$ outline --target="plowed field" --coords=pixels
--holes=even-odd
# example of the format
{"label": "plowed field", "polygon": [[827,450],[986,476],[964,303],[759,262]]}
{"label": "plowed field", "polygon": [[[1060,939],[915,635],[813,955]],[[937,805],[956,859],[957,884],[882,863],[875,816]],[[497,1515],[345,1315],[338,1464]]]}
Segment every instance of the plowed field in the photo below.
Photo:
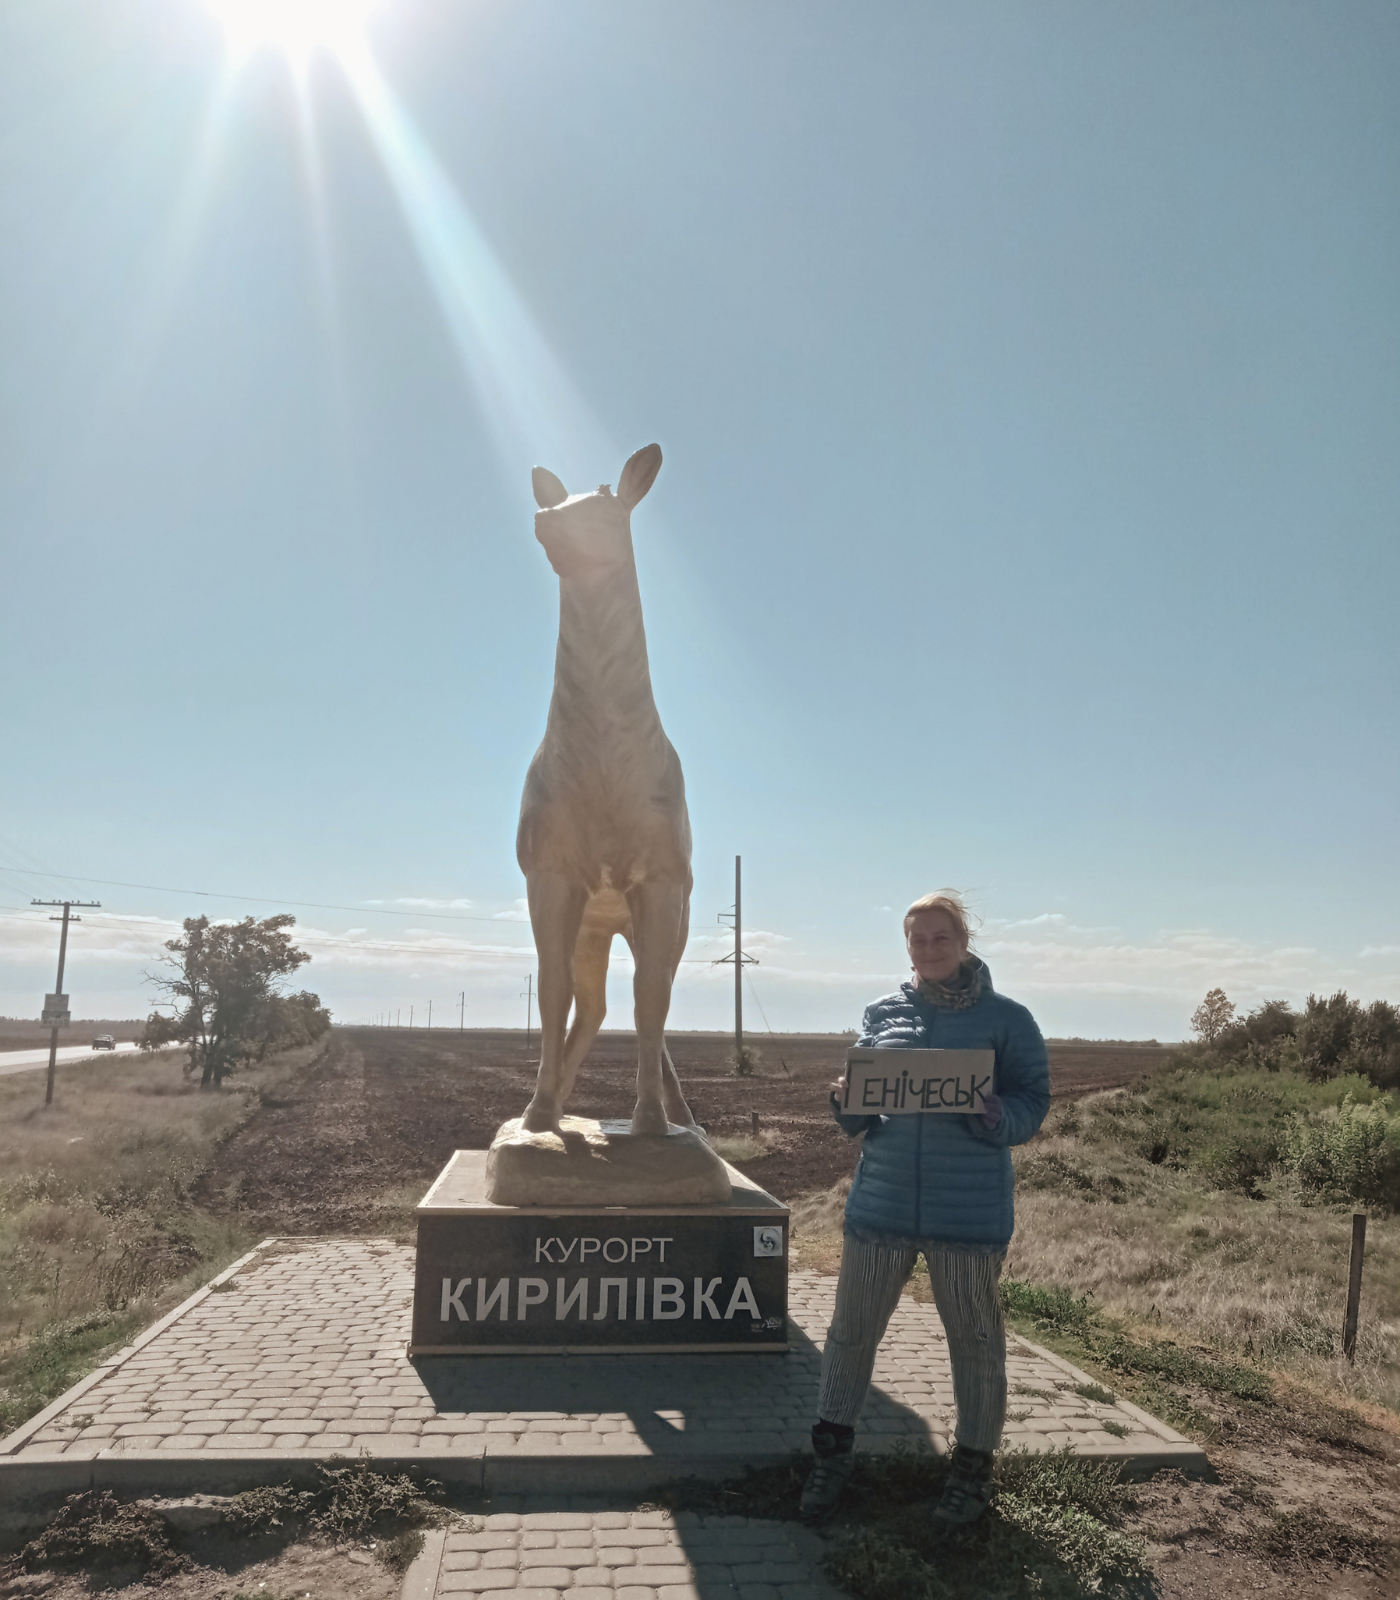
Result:
{"label": "plowed field", "polygon": [[[521,1112],[532,1090],[537,1054],[519,1031],[469,1031],[336,1028],[328,1052],[278,1100],[267,1102],[224,1148],[202,1183],[201,1201],[214,1209],[235,1208],[270,1234],[384,1230],[389,1211],[402,1211],[408,1188],[425,1188],[456,1148],[486,1148],[501,1122]],[[826,1086],[841,1069],[849,1039],[836,1035],[763,1036],[757,1043],[762,1057],[757,1075],[737,1079],[729,1066],[733,1040],[721,1034],[669,1035],[668,1042],[692,1110],[713,1135],[749,1134],[756,1111],[767,1153],[735,1163],[783,1200],[828,1186],[852,1170],[855,1149],[828,1116]],[[1087,1045],[1052,1045],[1052,1093],[1077,1094],[1128,1083],[1162,1063],[1168,1052],[1160,1047]],[[585,1116],[627,1116],[635,1095],[635,1046],[631,1033],[602,1035],[581,1072],[570,1111]]]}

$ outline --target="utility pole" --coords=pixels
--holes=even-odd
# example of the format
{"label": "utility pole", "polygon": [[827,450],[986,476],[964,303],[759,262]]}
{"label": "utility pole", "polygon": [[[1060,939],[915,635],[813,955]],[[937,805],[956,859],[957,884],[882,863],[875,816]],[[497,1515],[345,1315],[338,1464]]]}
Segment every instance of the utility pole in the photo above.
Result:
{"label": "utility pole", "polygon": [[414,1007],[411,1003],[410,1010],[410,1017],[409,1028],[412,1029],[414,1024]]}
{"label": "utility pole", "polygon": [[428,1017],[427,1026],[429,1030],[431,1030],[432,1024],[432,1010],[433,1002],[430,998],[428,1005]]}
{"label": "utility pole", "polygon": [[464,1031],[465,992],[466,991],[462,991],[459,998],[460,1005],[459,1016],[459,1031]]}
{"label": "utility pole", "polygon": [[741,856],[735,855],[735,900],[732,913],[721,912],[720,919],[732,914],[734,931],[734,950],[732,955],[721,958],[714,964],[733,963],[735,971],[735,1072],[741,1073],[743,1058],[743,1005],[742,994],[743,966],[757,963],[757,959],[745,954],[742,949],[742,895]]}
{"label": "utility pole", "polygon": [[56,1057],[60,1027],[67,1024],[71,1017],[63,987],[67,939],[70,922],[78,922],[82,919],[71,915],[73,907],[96,908],[100,906],[99,902],[44,901],[35,899],[30,903],[36,906],[63,906],[63,916],[48,919],[62,923],[55,994],[47,997],[41,1020],[51,1021],[50,1051],[46,1082],[45,1106],[51,1105],[54,1093],[56,1070]]}
{"label": "utility pole", "polygon": [[527,1000],[527,1036],[526,1047],[528,1064],[532,1035],[532,1017],[534,976],[532,972],[527,977],[527,990],[524,995]]}
{"label": "utility pole", "polygon": [[743,1058],[743,1031],[742,988],[743,964],[742,948],[741,873],[741,857],[737,854],[735,859],[734,948],[735,990],[735,1031],[736,1071],[741,1070]]}

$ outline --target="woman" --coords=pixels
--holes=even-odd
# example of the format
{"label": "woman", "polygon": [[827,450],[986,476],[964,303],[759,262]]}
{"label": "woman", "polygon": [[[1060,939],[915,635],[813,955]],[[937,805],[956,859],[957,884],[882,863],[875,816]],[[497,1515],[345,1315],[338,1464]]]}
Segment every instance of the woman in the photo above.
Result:
{"label": "woman", "polygon": [[1049,1108],[1048,1060],[1043,1038],[1027,1009],[995,993],[986,964],[971,953],[966,909],[954,893],[939,893],[917,899],[905,914],[904,933],[916,980],[867,1008],[858,1047],[994,1050],[994,1091],[979,1114],[848,1115],[839,1108],[840,1080],[832,1086],[831,1111],[846,1134],[866,1136],[845,1213],[845,1239],[834,1314],[823,1356],[818,1419],[811,1432],[816,1460],[802,1495],[802,1514],[813,1522],[829,1517],[854,1469],[854,1431],[868,1388],[878,1344],[920,1253],[925,1256],[936,1305],[947,1336],[957,1410],[956,1444],[949,1478],[932,1517],[943,1531],[971,1525],[990,1503],[993,1454],[1001,1438],[1006,1402],[1005,1341],[997,1284],[1013,1228],[1013,1177],[1008,1147],[1032,1138]]}

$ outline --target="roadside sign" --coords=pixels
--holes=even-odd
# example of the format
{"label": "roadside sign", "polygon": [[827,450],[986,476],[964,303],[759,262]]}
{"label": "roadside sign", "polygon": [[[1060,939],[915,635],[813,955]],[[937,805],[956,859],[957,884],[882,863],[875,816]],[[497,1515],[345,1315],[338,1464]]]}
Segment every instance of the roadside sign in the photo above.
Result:
{"label": "roadside sign", "polygon": [[41,1019],[42,1023],[49,1025],[68,1025],[71,1021],[71,1013],[69,1007],[69,995],[51,993],[46,995]]}

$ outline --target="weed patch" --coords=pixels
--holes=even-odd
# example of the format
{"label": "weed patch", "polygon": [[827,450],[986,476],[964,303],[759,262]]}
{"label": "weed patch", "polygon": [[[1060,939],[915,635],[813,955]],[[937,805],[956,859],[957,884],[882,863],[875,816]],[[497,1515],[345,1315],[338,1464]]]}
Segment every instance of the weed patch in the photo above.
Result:
{"label": "weed patch", "polygon": [[234,1496],[224,1514],[224,1522],[232,1531],[245,1534],[266,1534],[300,1524],[341,1541],[395,1528],[412,1529],[438,1520],[441,1486],[432,1480],[419,1483],[407,1474],[391,1476],[373,1471],[365,1461],[346,1466],[317,1466],[317,1483],[309,1490],[285,1484],[259,1487]]}
{"label": "weed patch", "polygon": [[1258,1541],[1261,1553],[1273,1561],[1286,1565],[1297,1565],[1320,1562],[1378,1572],[1386,1571],[1391,1547],[1388,1541],[1364,1529],[1311,1510],[1300,1510],[1277,1515]]}
{"label": "weed patch", "polygon": [[375,1552],[378,1558],[390,1571],[403,1574],[422,1551],[424,1544],[424,1534],[421,1528],[411,1529],[380,1542]]}
{"label": "weed patch", "polygon": [[1056,1286],[1038,1286],[1022,1280],[1004,1279],[999,1287],[1003,1308],[1010,1315],[1027,1319],[1037,1326],[1075,1333],[1085,1331],[1096,1318],[1096,1313],[1087,1296],[1076,1296],[1070,1290]]}
{"label": "weed patch", "polygon": [[[1077,1296],[1065,1289],[1035,1285],[1011,1278],[1001,1284],[1002,1303],[1009,1319],[1042,1338],[1049,1334],[1067,1355],[1134,1379],[1132,1399],[1172,1426],[1200,1437],[1212,1436],[1217,1423],[1193,1402],[1186,1390],[1204,1390],[1263,1405],[1273,1403],[1273,1383],[1266,1373],[1165,1341],[1148,1342],[1130,1337],[1118,1319],[1111,1318],[1092,1304],[1088,1296]],[[1114,1404],[1118,1395],[1095,1381],[1076,1384],[1071,1391],[1088,1401]],[[1122,1438],[1127,1432],[1121,1423],[1105,1424],[1106,1430]]]}
{"label": "weed patch", "polygon": [[[860,1600],[949,1600],[974,1593],[981,1600],[1074,1600],[1087,1595],[1121,1593],[1148,1573],[1144,1544],[1118,1525],[1134,1502],[1116,1463],[1086,1461],[1066,1453],[1006,1456],[997,1465],[998,1495],[985,1519],[962,1537],[937,1541],[927,1515],[947,1476],[948,1462],[930,1452],[905,1449],[875,1456],[861,1455],[823,1564],[827,1574]],[[662,1498],[669,1507],[759,1518],[794,1519],[810,1459],[798,1456],[780,1468],[720,1484],[690,1482],[672,1486]]]}
{"label": "weed patch", "polygon": [[1090,1344],[1095,1356],[1114,1370],[1150,1376],[1178,1384],[1186,1384],[1263,1404],[1271,1403],[1273,1398],[1272,1384],[1267,1375],[1257,1370],[1231,1364],[1185,1350],[1171,1342],[1141,1343],[1118,1335]]}
{"label": "weed patch", "polygon": [[119,1571],[161,1580],[189,1569],[190,1559],[176,1548],[168,1523],[150,1508],[119,1500],[109,1491],[88,1491],[69,1497],[52,1523],[20,1551],[17,1560],[23,1571],[36,1572],[47,1570],[107,1574]]}
{"label": "weed patch", "polygon": [[1074,1385],[1072,1392],[1082,1398],[1098,1403],[1111,1405],[1116,1403],[1117,1397],[1113,1392],[1096,1383],[1088,1382]]}

